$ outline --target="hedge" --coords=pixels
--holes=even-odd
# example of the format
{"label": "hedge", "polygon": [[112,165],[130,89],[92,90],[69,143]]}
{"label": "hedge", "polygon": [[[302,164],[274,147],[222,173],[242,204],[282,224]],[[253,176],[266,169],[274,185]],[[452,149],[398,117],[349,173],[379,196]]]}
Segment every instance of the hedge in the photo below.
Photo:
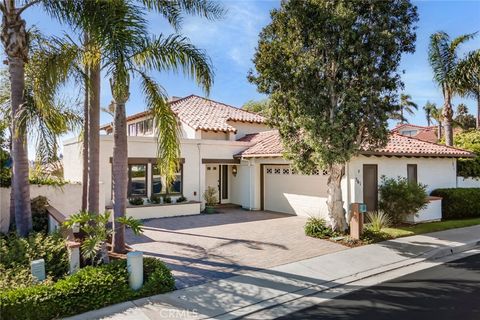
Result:
{"label": "hedge", "polygon": [[2,319],[51,319],[65,317],[100,308],[108,305],[138,298],[171,291],[175,289],[173,276],[168,268],[159,260],[152,258],[144,258],[144,286],[138,291],[130,290],[128,283],[128,276],[125,260],[114,261],[106,265],[95,267],[90,266],[83,268],[73,275],[69,276],[54,283],[40,284],[24,288],[13,289],[0,292],[0,313]]}
{"label": "hedge", "polygon": [[442,219],[454,219],[463,218],[480,217],[480,188],[446,188],[444,189],[437,189],[432,191],[431,195],[434,196],[442,197]]}

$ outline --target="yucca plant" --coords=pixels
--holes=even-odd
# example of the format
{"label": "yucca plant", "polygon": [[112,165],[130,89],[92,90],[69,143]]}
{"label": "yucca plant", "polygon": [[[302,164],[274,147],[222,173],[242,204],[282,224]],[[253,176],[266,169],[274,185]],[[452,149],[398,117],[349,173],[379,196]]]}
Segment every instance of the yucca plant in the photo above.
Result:
{"label": "yucca plant", "polygon": [[382,211],[374,211],[372,212],[368,212],[366,215],[366,222],[368,223],[369,229],[375,232],[379,232],[384,228],[388,227],[391,223],[391,219],[390,218],[387,214]]}

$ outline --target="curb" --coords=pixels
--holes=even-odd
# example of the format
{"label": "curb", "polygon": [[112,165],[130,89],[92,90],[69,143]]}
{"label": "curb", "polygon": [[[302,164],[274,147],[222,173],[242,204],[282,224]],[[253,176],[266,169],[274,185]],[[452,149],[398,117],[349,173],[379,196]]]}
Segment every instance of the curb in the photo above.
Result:
{"label": "curb", "polygon": [[388,264],[340,278],[332,279],[320,284],[315,285],[295,291],[291,292],[247,306],[234,310],[206,318],[220,320],[231,320],[240,318],[264,310],[304,297],[311,296],[329,290],[336,288],[340,288],[351,283],[368,278],[381,275],[393,271],[418,264],[430,260],[436,260],[470,250],[480,246],[480,240],[475,240],[462,245],[437,248],[422,253],[414,257],[408,258],[394,263]]}

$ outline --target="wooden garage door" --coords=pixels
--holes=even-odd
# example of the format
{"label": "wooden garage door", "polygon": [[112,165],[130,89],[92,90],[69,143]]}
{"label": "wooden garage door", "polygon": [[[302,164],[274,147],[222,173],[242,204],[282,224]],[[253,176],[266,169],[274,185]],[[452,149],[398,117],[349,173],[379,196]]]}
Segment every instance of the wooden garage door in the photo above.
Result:
{"label": "wooden garage door", "polygon": [[320,170],[311,175],[302,175],[294,171],[287,165],[264,165],[263,179],[264,183],[263,202],[263,206],[265,210],[300,215],[306,215],[317,214],[326,208],[327,177]]}

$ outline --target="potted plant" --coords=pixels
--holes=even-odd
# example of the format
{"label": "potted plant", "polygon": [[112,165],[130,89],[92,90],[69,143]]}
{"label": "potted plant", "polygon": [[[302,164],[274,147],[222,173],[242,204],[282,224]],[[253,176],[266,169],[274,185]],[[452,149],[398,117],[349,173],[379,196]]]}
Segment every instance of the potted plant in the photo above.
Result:
{"label": "potted plant", "polygon": [[203,195],[206,204],[205,211],[205,212],[210,214],[215,212],[215,207],[214,207],[218,202],[218,200],[216,195],[217,191],[214,187],[209,186],[205,191]]}

